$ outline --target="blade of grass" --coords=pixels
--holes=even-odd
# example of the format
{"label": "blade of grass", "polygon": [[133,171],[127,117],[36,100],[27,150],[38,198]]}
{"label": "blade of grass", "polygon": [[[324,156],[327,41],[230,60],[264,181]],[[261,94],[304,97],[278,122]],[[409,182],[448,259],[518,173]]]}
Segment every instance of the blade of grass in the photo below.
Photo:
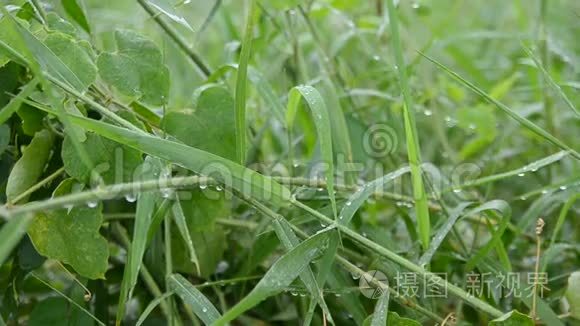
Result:
{"label": "blade of grass", "polygon": [[247,71],[248,64],[251,52],[253,35],[253,27],[258,15],[255,4],[255,0],[249,0],[249,6],[246,18],[246,23],[244,35],[241,46],[241,51],[237,73],[235,92],[235,110],[236,132],[236,140],[237,144],[236,149],[237,158],[240,165],[245,165],[246,155],[246,134],[247,130],[246,123],[246,93]]}
{"label": "blade of grass", "polygon": [[186,220],[179,198],[176,199],[172,206],[172,211],[175,222],[182,237],[189,251],[191,261],[196,267],[198,275],[201,275],[200,263],[195,250],[189,229],[187,225]]}
{"label": "blade of grass", "polygon": [[299,102],[301,97],[305,100],[312,113],[318,136],[322,155],[325,165],[326,163],[325,175],[327,190],[331,203],[335,219],[337,215],[336,200],[334,190],[334,173],[333,152],[332,137],[329,113],[322,97],[316,89],[310,86],[297,86],[292,88],[289,94],[287,111],[286,112],[286,119],[289,131],[293,129]]}
{"label": "blade of grass", "polygon": [[82,117],[70,116],[71,121],[85,128],[112,140],[152,155],[181,165],[197,173],[207,172],[208,166],[212,167],[213,177],[219,182],[260,200],[282,206],[287,204],[291,198],[290,190],[270,178],[214,154],[178,143],[142,133],[140,133]]}
{"label": "blade of grass", "polygon": [[34,78],[24,86],[17,96],[13,97],[8,104],[5,105],[0,111],[0,125],[5,123],[12,115],[14,113],[18,111],[23,101],[21,99],[26,98],[32,94],[39,82],[39,78]]}
{"label": "blade of grass", "polygon": [[193,311],[206,325],[214,324],[217,320],[221,318],[220,314],[213,304],[197,289],[181,275],[177,274],[173,274],[168,277],[168,284],[171,290],[175,292]]}
{"label": "blade of grass", "polygon": [[[119,298],[116,320],[116,324],[119,325],[124,317],[126,302],[132,297],[132,293],[137,281],[147,243],[147,235],[151,222],[155,206],[155,199],[160,195],[152,192],[143,192],[138,195],[133,234],[132,241],[128,253],[127,263],[125,267]],[[153,179],[160,170],[160,162],[152,157],[146,157],[144,166],[150,167],[149,171],[143,171],[142,180]]]}
{"label": "blade of grass", "polygon": [[[426,270],[403,257],[387,249],[373,241],[359,234],[348,227],[339,223],[334,225],[343,233],[352,239],[375,253],[392,261],[407,269],[416,273],[425,280],[431,280],[440,284],[444,284],[447,288],[449,292],[457,296],[474,307],[496,317],[503,315],[502,312],[489,304],[475,297],[459,287]],[[331,225],[334,221],[306,205],[296,200],[292,200],[293,205],[306,211],[323,223]]]}
{"label": "blade of grass", "polygon": [[544,78],[550,85],[555,92],[558,93],[567,105],[576,115],[580,117],[580,112],[570,100],[561,88],[553,79],[550,74],[542,64],[539,59],[535,56],[531,49],[523,44],[522,46],[527,55],[533,60],[535,65],[541,72]]}
{"label": "blade of grass", "polygon": [[296,277],[301,274],[312,260],[320,255],[328,238],[327,232],[321,232],[307,239],[277,260],[251,292],[228,311],[219,319],[213,324],[216,326],[225,325],[256,305],[268,297],[275,295],[287,288]]}
{"label": "blade of grass", "polygon": [[532,132],[563,150],[569,151],[576,159],[580,160],[580,154],[563,142],[531,121],[527,119],[500,102],[496,100],[485,92],[453,71],[449,68],[425,54],[418,52],[422,56],[433,63],[460,83],[492,104]]}
{"label": "blade of grass", "polygon": [[388,320],[387,320],[389,300],[390,296],[390,292],[386,289],[381,288],[382,294],[376,304],[375,307],[370,324],[370,326],[382,326],[387,325]]}
{"label": "blade of grass", "polygon": [[428,205],[422,177],[421,166],[421,152],[415,120],[415,110],[407,79],[407,69],[402,52],[402,44],[400,39],[398,23],[398,15],[393,0],[387,0],[387,5],[391,31],[392,35],[392,44],[394,51],[396,64],[395,69],[397,72],[400,86],[404,101],[404,123],[409,164],[411,168],[411,175],[413,187],[413,193],[415,201],[415,210],[418,226],[419,236],[424,251],[429,247],[430,235],[430,219]]}
{"label": "blade of grass", "polygon": [[0,239],[3,239],[0,243],[0,266],[2,266],[14,248],[19,242],[26,232],[28,226],[32,219],[32,215],[25,214],[27,215],[15,216],[8,221],[0,230]]}
{"label": "blade of grass", "polygon": [[576,201],[580,199],[580,193],[577,193],[569,198],[563,206],[560,212],[555,226],[554,227],[548,248],[546,251],[550,250],[554,245],[557,239],[559,233],[564,223],[566,216],[568,212],[572,207]]}
{"label": "blade of grass", "polygon": [[191,60],[199,70],[201,72],[202,76],[206,78],[211,75],[211,70],[198,54],[188,45],[186,40],[171,26],[162,19],[162,16],[158,15],[156,11],[147,3],[147,0],[137,0],[141,6],[155,21],[167,34],[185,53]]}
{"label": "blade of grass", "polygon": [[156,298],[152,301],[149,304],[143,311],[138,319],[136,323],[136,326],[141,326],[146,320],[149,315],[161,302],[169,297],[175,293],[171,292],[167,292],[162,295]]}

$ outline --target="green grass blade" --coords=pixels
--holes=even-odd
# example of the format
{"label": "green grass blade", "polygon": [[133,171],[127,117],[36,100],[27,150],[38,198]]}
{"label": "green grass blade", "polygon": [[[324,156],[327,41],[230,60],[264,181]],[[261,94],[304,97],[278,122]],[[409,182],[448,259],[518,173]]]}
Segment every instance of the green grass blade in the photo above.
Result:
{"label": "green grass blade", "polygon": [[376,304],[372,317],[371,321],[370,326],[382,326],[387,325],[388,308],[390,296],[390,291],[387,289],[381,289],[383,292]]}
{"label": "green grass blade", "polygon": [[[475,266],[485,257],[486,257],[491,249],[499,245],[501,241],[501,237],[505,231],[511,219],[511,208],[507,202],[500,200],[494,200],[472,210],[465,214],[468,215],[472,215],[487,210],[493,210],[499,212],[502,217],[498,224],[498,226],[494,232],[491,239],[474,255],[467,261],[465,269],[468,271],[472,271]],[[508,270],[512,270],[508,266],[504,266]]]}
{"label": "green grass blade", "polygon": [[35,89],[39,82],[38,78],[34,78],[24,86],[20,92],[17,96],[12,98],[9,103],[4,106],[0,111],[0,125],[5,123],[12,115],[13,113],[17,112],[23,102],[22,99],[30,96]]}
{"label": "green grass blade", "polygon": [[436,65],[463,85],[489,102],[505,113],[532,132],[563,150],[569,151],[575,158],[580,160],[580,154],[563,142],[531,121],[527,119],[500,102],[496,100],[485,92],[444,65],[432,58],[420,52],[418,53]]}
{"label": "green grass blade", "polygon": [[175,22],[185,27],[193,32],[194,30],[184,17],[179,14],[176,10],[171,2],[166,0],[148,0],[149,5],[153,7]]}
{"label": "green grass blade", "polygon": [[[134,194],[137,198],[137,203],[132,241],[128,253],[127,263],[125,267],[120,293],[116,319],[116,323],[120,324],[124,316],[126,303],[132,296],[133,290],[137,282],[147,244],[147,235],[150,227],[155,206],[155,200],[159,195],[154,192],[143,192],[138,195]],[[143,171],[142,180],[155,178],[156,173],[159,173],[161,164],[158,160],[151,157],[147,157],[143,166],[147,166],[151,169]]]}
{"label": "green grass blade", "polygon": [[187,225],[185,216],[179,198],[172,204],[172,211],[175,222],[182,237],[189,251],[191,261],[196,267],[198,275],[201,275],[200,267],[200,263],[196,253],[189,229]]}
{"label": "green grass blade", "polygon": [[566,216],[576,201],[580,199],[580,193],[577,193],[569,198],[564,205],[560,211],[556,224],[554,227],[550,241],[550,242],[549,246],[547,250],[554,246],[558,236],[558,234],[564,223]]}
{"label": "green grass blade", "polygon": [[407,71],[403,56],[398,26],[398,16],[393,0],[387,0],[387,5],[392,37],[392,45],[394,50],[396,66],[399,82],[404,101],[404,121],[408,158],[411,169],[411,175],[413,187],[413,193],[415,201],[415,211],[418,224],[419,238],[424,249],[429,248],[430,232],[430,219],[427,198],[424,187],[421,170],[421,153],[415,119],[414,106],[407,79]]}
{"label": "green grass blade", "polygon": [[411,167],[404,167],[387,174],[368,183],[363,186],[356,192],[348,198],[339,215],[339,224],[347,226],[356,212],[372,194],[383,189],[383,187],[411,170]]}
{"label": "green grass blade", "polygon": [[214,325],[222,317],[213,304],[197,289],[181,275],[177,274],[173,274],[168,277],[168,284],[172,291],[174,291],[193,311],[206,325]]}
{"label": "green grass blade", "polygon": [[310,86],[296,86],[289,92],[288,107],[286,113],[286,119],[289,130],[293,129],[295,119],[301,96],[305,100],[312,113],[317,131],[319,141],[323,160],[326,165],[325,176],[328,194],[330,198],[333,211],[335,218],[337,215],[336,200],[334,190],[334,173],[333,152],[332,137],[329,113],[323,98],[317,90]]}
{"label": "green grass blade", "polygon": [[453,209],[449,212],[449,216],[446,222],[439,229],[434,236],[431,242],[429,247],[423,254],[420,258],[418,264],[422,266],[430,263],[433,256],[447,235],[451,230],[463,212],[468,206],[472,204],[471,202],[465,202],[459,204]]}
{"label": "green grass blade", "polygon": [[168,292],[166,293],[165,293],[161,296],[156,298],[152,301],[150,303],[143,311],[140,316],[136,323],[136,326],[141,326],[145,321],[149,315],[161,302],[169,297],[175,293],[171,292]]}
{"label": "green grass blade", "polygon": [[91,29],[82,6],[77,3],[77,0],[61,0],[61,3],[65,12],[85,30],[89,34],[91,34]]}
{"label": "green grass blade", "polygon": [[218,320],[213,324],[217,326],[225,325],[256,305],[268,297],[278,294],[290,285],[295,278],[299,276],[313,259],[320,255],[323,250],[328,238],[327,232],[321,232],[307,239],[277,260],[251,292],[228,311]]}
{"label": "green grass blade", "polygon": [[112,140],[160,158],[180,165],[192,171],[199,173],[207,172],[211,167],[212,177],[221,183],[251,197],[258,199],[263,202],[269,202],[278,206],[285,206],[290,202],[291,196],[290,190],[271,179],[245,167],[211,153],[168,140],[118,127],[105,123],[77,116],[69,116],[72,122]]}
{"label": "green grass blade", "polygon": [[241,46],[241,51],[236,80],[235,96],[236,140],[237,142],[236,151],[239,164],[244,165],[246,157],[246,134],[247,130],[246,125],[246,89],[247,69],[252,47],[253,31],[254,22],[257,18],[257,12],[255,8],[255,0],[250,0],[246,20],[246,24],[244,36]]}
{"label": "green grass blade", "polygon": [[14,248],[19,242],[26,232],[28,226],[32,219],[32,215],[24,215],[22,216],[15,216],[8,221],[0,230],[0,239],[3,239],[0,243],[0,266],[2,266]]}
{"label": "green grass blade", "polygon": [[553,79],[549,73],[539,60],[534,54],[531,49],[524,45],[521,45],[526,53],[534,62],[536,66],[541,72],[544,77],[548,82],[554,91],[560,95],[560,96],[571,110],[575,112],[576,115],[580,117],[580,112],[570,100],[561,88]]}

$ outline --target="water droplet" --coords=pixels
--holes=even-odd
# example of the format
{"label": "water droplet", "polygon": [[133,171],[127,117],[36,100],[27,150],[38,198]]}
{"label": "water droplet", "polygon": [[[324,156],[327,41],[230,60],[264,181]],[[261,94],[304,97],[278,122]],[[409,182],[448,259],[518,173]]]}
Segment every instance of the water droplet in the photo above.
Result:
{"label": "water droplet", "polygon": [[373,58],[373,60],[378,61],[380,60],[380,57],[378,55],[374,55]]}
{"label": "water droplet", "polygon": [[519,196],[521,197],[519,199],[523,201],[527,200],[527,197],[523,196]]}
{"label": "water droplet", "polygon": [[172,190],[169,188],[165,188],[161,189],[161,196],[164,198],[169,198],[171,196]]}
{"label": "water droplet", "polygon": [[525,176],[525,173],[521,172],[523,173],[518,173],[518,176],[521,177]]}
{"label": "water droplet", "polygon": [[539,169],[536,168],[533,168],[532,167],[531,172],[535,172]]}
{"label": "water droplet", "polygon": [[425,112],[423,112],[425,116],[432,116],[433,112],[431,110],[427,109],[425,110],[423,111]]}
{"label": "water droplet", "polygon": [[87,205],[89,208],[93,208],[97,207],[98,203],[97,201],[89,201],[88,200]]}
{"label": "water droplet", "polygon": [[412,8],[417,10],[418,9],[420,8],[420,4],[416,2],[415,1],[412,5]]}
{"label": "water droplet", "polygon": [[326,225],[322,223],[319,225],[324,228],[325,226],[326,228]]}
{"label": "water droplet", "polygon": [[199,185],[199,188],[202,189],[202,190],[207,188],[207,184],[203,183]]}
{"label": "water droplet", "polygon": [[209,310],[205,307],[203,307],[202,309],[202,313],[203,311],[204,313],[208,311]]}
{"label": "water droplet", "polygon": [[297,296],[298,294],[298,292],[292,291],[291,292],[292,297],[293,296]]}
{"label": "water droplet", "polygon": [[341,294],[339,293],[335,293],[335,297],[341,297]]}
{"label": "water droplet", "polygon": [[559,189],[562,190],[566,190],[567,188],[567,186],[560,186]]}
{"label": "water droplet", "polygon": [[317,191],[321,192],[324,191],[324,188],[317,188]]}
{"label": "water droplet", "polygon": [[129,193],[125,195],[125,197],[126,201],[132,203],[136,201],[137,199],[137,195],[133,193]]}
{"label": "water droplet", "polygon": [[352,204],[352,202],[350,201],[348,201],[344,204],[347,206],[351,206]]}
{"label": "water droplet", "polygon": [[220,185],[216,185],[215,190],[218,191],[218,192],[223,190],[223,189]]}
{"label": "water droplet", "polygon": [[339,219],[341,219],[342,221],[343,217],[342,214],[341,216],[340,214]]}
{"label": "water droplet", "polygon": [[541,193],[543,194],[547,194],[548,192],[548,190],[542,190]]}
{"label": "water droplet", "polygon": [[468,128],[471,130],[475,130],[476,129],[476,125],[472,123],[468,125]]}
{"label": "water droplet", "polygon": [[453,189],[453,192],[455,193],[459,193],[463,190],[459,189]]}

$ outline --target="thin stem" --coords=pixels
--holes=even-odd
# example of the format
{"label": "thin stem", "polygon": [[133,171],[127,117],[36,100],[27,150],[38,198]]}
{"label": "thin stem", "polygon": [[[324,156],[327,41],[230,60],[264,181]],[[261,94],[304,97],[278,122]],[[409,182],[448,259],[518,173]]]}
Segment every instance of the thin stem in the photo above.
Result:
{"label": "thin stem", "polygon": [[32,3],[34,8],[38,13],[41,19],[43,24],[46,24],[47,18],[46,13],[43,7],[41,2],[38,0],[32,0]]}
{"label": "thin stem", "polygon": [[17,196],[10,202],[7,204],[11,205],[15,204],[22,200],[22,199],[27,197],[37,190],[41,188],[45,185],[49,183],[64,172],[65,170],[63,166],[56,171],[28,189],[22,193]]}
{"label": "thin stem", "polygon": [[503,315],[501,311],[493,307],[487,303],[476,298],[457,286],[450,283],[439,276],[428,271],[408,260],[357,233],[348,227],[340,224],[335,224],[333,219],[327,217],[315,210],[293,199],[292,204],[308,212],[313,216],[322,222],[328,225],[334,224],[339,230],[354,240],[380,255],[400,265],[405,268],[418,274],[426,281],[431,281],[435,284],[444,284],[446,289],[468,303],[477,308],[490,314],[495,317],[499,317]]}
{"label": "thin stem", "polygon": [[[144,264],[142,264],[140,270],[140,274],[143,281],[153,296],[154,297],[159,297],[163,295],[163,293],[157,284],[155,280]],[[126,249],[130,247],[130,239],[126,231],[122,225],[118,223],[113,223],[113,230],[115,233],[122,246]],[[162,301],[160,304],[161,309],[168,319],[171,315],[171,310],[169,306],[166,301]]]}
{"label": "thin stem", "polygon": [[182,36],[172,27],[168,23],[163,20],[161,16],[157,14],[155,10],[144,0],[137,0],[141,6],[169,36],[186,54],[192,61],[197,67],[202,74],[205,79],[211,75],[211,70],[197,53],[190,47]]}

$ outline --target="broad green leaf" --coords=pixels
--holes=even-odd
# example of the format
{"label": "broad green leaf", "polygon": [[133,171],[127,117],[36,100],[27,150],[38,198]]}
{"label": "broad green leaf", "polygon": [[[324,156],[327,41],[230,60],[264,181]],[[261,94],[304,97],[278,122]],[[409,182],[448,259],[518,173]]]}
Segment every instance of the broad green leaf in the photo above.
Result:
{"label": "broad green leaf", "polygon": [[253,197],[263,202],[268,202],[277,206],[287,206],[291,199],[291,194],[289,189],[279,184],[270,178],[213,154],[179,143],[144,134],[118,127],[105,123],[81,117],[68,116],[73,122],[87,129],[98,133],[103,136],[120,143],[134,148],[154,156],[176,163],[194,172],[201,173],[207,172],[210,167],[212,172],[211,176],[219,182],[248,196]]}
{"label": "broad green leaf", "polygon": [[34,309],[30,314],[30,318],[27,324],[33,326],[42,326],[46,325],[63,326],[75,326],[94,325],[94,322],[90,316],[70,303],[65,298],[53,297],[51,298],[47,298],[35,305]]}
{"label": "broad green leaf", "polygon": [[[107,240],[99,232],[103,219],[101,211],[102,207],[100,203],[89,202],[69,209],[65,208],[61,209],[37,213],[28,229],[29,235],[35,247],[40,254],[49,258],[58,260],[70,266],[81,275],[90,279],[104,279],[108,264],[109,251]],[[72,179],[66,179],[54,191],[53,198],[70,193],[73,186]]]}
{"label": "broad green leaf", "polygon": [[85,14],[83,7],[83,0],[61,0],[61,4],[68,15],[77,23],[89,34],[91,33],[91,29]]}
{"label": "broad green leaf", "polygon": [[[91,61],[86,61],[86,53],[71,39],[67,39],[56,35],[53,39],[49,38],[46,45],[38,39],[12,16],[8,15],[15,30],[17,31],[26,47],[25,53],[31,53],[23,56],[34,58],[35,63],[39,66],[42,71],[80,92],[85,92],[94,79],[94,66]],[[70,56],[71,53],[81,56],[78,62],[84,62],[87,66],[81,66],[74,60],[74,56]],[[93,75],[85,76],[79,76],[78,73],[91,73],[92,71]],[[61,58],[52,50],[54,50],[64,56]],[[70,47],[70,52],[64,51],[69,49],[66,47]],[[8,45],[16,49],[19,49],[9,44]],[[73,63],[73,67],[68,65]]]}
{"label": "broad green leaf", "polygon": [[83,85],[89,86],[95,81],[97,73],[97,69],[89,52],[90,50],[90,45],[83,41],[76,42],[71,36],[58,32],[51,33],[44,39],[44,43],[52,53],[57,56],[64,65],[77,77]]}
{"label": "broad green leaf", "polygon": [[65,20],[56,14],[52,12],[47,14],[47,25],[51,31],[63,33],[74,38],[77,36],[77,29],[69,22]]}
{"label": "broad green leaf", "polygon": [[[65,133],[70,134],[77,139],[80,143],[84,142],[87,138],[84,129],[77,126],[71,125],[69,125],[70,129],[67,129]],[[64,110],[68,113],[71,114],[79,116],[84,116],[81,112],[77,107],[74,102],[75,101],[67,100],[63,105]]]}
{"label": "broad green leaf", "polygon": [[310,86],[295,86],[289,93],[288,105],[286,113],[286,119],[289,131],[293,129],[299,102],[303,97],[311,111],[317,131],[319,141],[323,160],[325,164],[325,176],[327,187],[327,191],[330,198],[334,216],[337,216],[336,200],[334,190],[334,164],[332,138],[329,113],[323,98],[317,90]]}
{"label": "broad green leaf", "polygon": [[[128,251],[128,256],[121,285],[120,297],[118,303],[117,318],[117,322],[120,322],[124,316],[125,304],[132,296],[133,289],[136,285],[147,243],[147,237],[155,207],[155,202],[159,194],[154,192],[144,192],[137,194],[131,194],[125,197],[129,200],[137,199],[137,205],[135,215],[135,220],[131,245]],[[137,168],[136,178],[135,182],[155,179],[159,175],[161,168],[161,162],[155,158],[147,157],[142,165]]]}
{"label": "broad green leaf", "polygon": [[[100,136],[92,132],[86,132],[87,139],[80,144],[86,151],[93,164],[94,168],[100,175],[106,184],[112,184],[132,181],[137,168],[142,161],[141,154],[137,151]],[[91,180],[91,172],[80,158],[72,142],[71,135],[67,134],[63,142],[61,154],[64,166],[67,174],[84,183],[88,184]]]}
{"label": "broad green leaf", "polygon": [[0,243],[0,266],[2,266],[11,253],[14,248],[20,241],[26,232],[28,226],[32,220],[32,216],[27,215],[23,216],[16,216],[11,219],[5,224],[4,224],[0,230],[0,237],[2,240]]}
{"label": "broad green leaf", "polygon": [[224,88],[216,86],[210,86],[199,90],[199,96],[196,102],[196,106],[195,110],[173,111],[168,112],[163,118],[162,125],[165,131],[187,145],[193,147],[206,151],[230,160],[235,160],[236,132],[235,134],[234,102],[232,97],[228,91]]}
{"label": "broad green leaf", "polygon": [[118,30],[114,33],[117,46],[117,51],[112,53],[107,52],[100,54],[97,60],[97,64],[100,76],[109,84],[114,87],[121,93],[127,96],[139,99],[145,103],[156,106],[160,106],[166,103],[169,92],[169,86],[170,82],[168,69],[163,63],[162,53],[159,49],[153,42],[134,32],[125,30]]}
{"label": "broad green leaf", "polygon": [[434,59],[424,54],[419,53],[424,57],[436,65],[441,69],[458,81],[466,87],[483,98],[487,101],[495,106],[532,132],[560,148],[569,151],[576,159],[580,159],[580,154],[565,143],[526,118],[522,116],[494,98],[476,86]]}
{"label": "broad green leaf", "polygon": [[[35,184],[42,175],[51,153],[53,149],[54,136],[49,130],[43,130],[35,134],[31,142],[24,150],[21,157],[12,169],[6,187],[6,195],[8,202],[12,201]],[[19,200],[21,202],[27,201],[28,196]]]}
{"label": "broad green leaf", "polygon": [[321,232],[307,239],[277,260],[251,292],[228,311],[219,319],[213,325],[224,325],[236,318],[246,311],[252,308],[267,298],[279,293],[289,286],[296,277],[301,274],[311,261],[322,253],[327,242],[328,236],[327,232]]}
{"label": "broad green leaf", "polygon": [[153,7],[165,15],[172,20],[180,24],[188,29],[193,32],[194,30],[184,17],[178,13],[175,7],[171,4],[169,0],[147,0],[148,4]]}
{"label": "broad green leaf", "polygon": [[252,47],[253,35],[253,27],[258,18],[258,12],[256,9],[256,0],[249,0],[248,10],[246,16],[246,22],[244,36],[241,45],[241,51],[236,79],[235,96],[235,108],[236,152],[237,162],[242,165],[245,165],[246,157],[246,135],[247,131],[246,122],[246,99],[247,69]]}
{"label": "broad green leaf", "polygon": [[423,249],[428,249],[430,238],[430,219],[427,198],[422,178],[421,163],[421,152],[415,120],[415,109],[407,78],[407,66],[403,57],[402,44],[399,33],[399,29],[398,14],[394,4],[394,0],[387,0],[387,7],[389,19],[389,24],[392,35],[392,43],[394,51],[395,61],[395,69],[398,75],[398,79],[404,100],[404,109],[403,107],[405,133],[407,148],[408,159],[411,170],[411,174],[413,189],[413,195],[415,202],[415,212],[418,226],[419,236]]}
{"label": "broad green leaf", "polygon": [[530,317],[519,312],[513,309],[512,311],[494,320],[490,321],[489,325],[502,326],[531,326],[535,325],[534,321]]}
{"label": "broad green leaf", "polygon": [[401,317],[395,312],[388,312],[388,326],[418,326],[422,325],[418,322],[412,319]]}
{"label": "broad green leaf", "polygon": [[[248,66],[248,79],[253,85],[256,91],[267,105],[272,109],[273,113],[279,121],[280,123],[284,123],[284,111],[285,109],[271,85],[263,74],[257,69],[251,66]],[[232,70],[237,71],[239,65],[235,64],[227,64],[215,70],[211,76],[207,79],[206,83],[218,82],[228,71]]]}
{"label": "broad green leaf", "polygon": [[168,282],[169,288],[177,294],[193,311],[206,325],[214,324],[221,316],[220,314],[214,306],[204,295],[182,276],[178,274],[173,274],[168,277]]}
{"label": "broad green leaf", "polygon": [[570,306],[570,312],[571,316],[577,319],[580,319],[580,271],[575,271],[569,276],[568,281],[568,285],[566,291],[566,298]]}
{"label": "broad green leaf", "polygon": [[22,104],[22,99],[30,96],[35,89],[38,84],[38,79],[34,78],[23,87],[18,96],[12,98],[7,105],[2,108],[0,112],[0,124],[4,124],[12,115],[13,113],[18,111]]}

